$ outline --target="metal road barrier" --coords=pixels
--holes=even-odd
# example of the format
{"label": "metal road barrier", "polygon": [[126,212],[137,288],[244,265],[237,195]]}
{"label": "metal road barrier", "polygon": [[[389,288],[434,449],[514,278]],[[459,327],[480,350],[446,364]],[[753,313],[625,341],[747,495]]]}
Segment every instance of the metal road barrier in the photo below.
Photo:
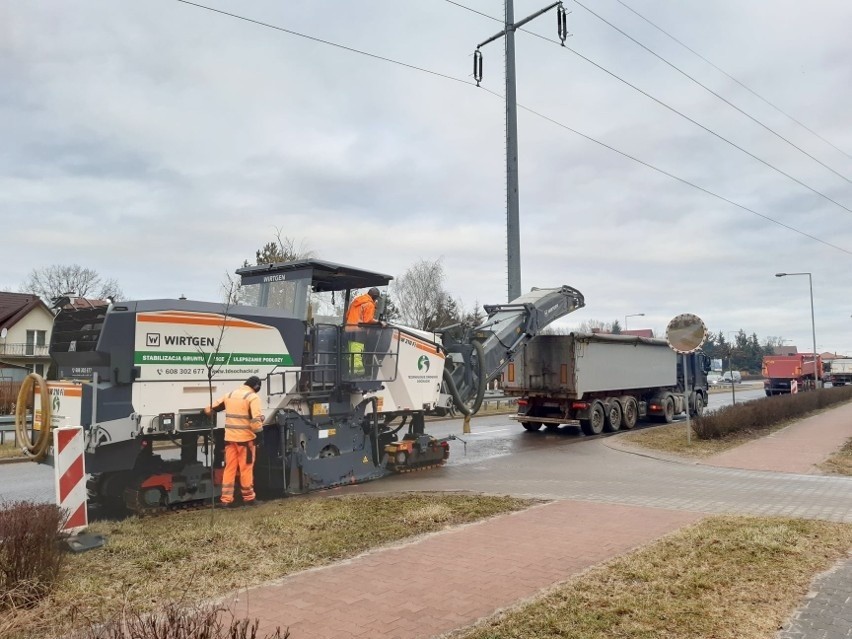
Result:
{"label": "metal road barrier", "polygon": [[5,445],[10,443],[14,444],[16,439],[15,428],[15,415],[0,415],[0,445]]}

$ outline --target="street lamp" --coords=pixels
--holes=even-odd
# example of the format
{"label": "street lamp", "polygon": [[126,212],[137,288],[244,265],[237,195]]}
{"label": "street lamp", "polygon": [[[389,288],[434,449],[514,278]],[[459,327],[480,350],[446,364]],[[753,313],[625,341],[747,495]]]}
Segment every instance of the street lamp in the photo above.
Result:
{"label": "street lamp", "polygon": [[627,330],[627,318],[632,317],[640,316],[644,316],[646,314],[642,313],[634,313],[636,314],[631,314],[625,315],[624,320],[624,330]]}
{"label": "street lamp", "polygon": [[729,342],[729,362],[730,382],[732,394],[732,405],[736,406],[736,398],[734,372],[732,359],[733,357],[734,344],[734,340],[730,338],[731,335],[737,333],[729,330],[728,334],[730,341]]}
{"label": "street lamp", "polygon": [[807,275],[809,279],[811,316],[812,324],[813,356],[814,375],[816,388],[822,388],[822,381],[819,375],[817,362],[818,358],[815,333],[814,308],[813,301],[812,273],[808,272],[797,272],[795,273],[776,273],[775,276],[780,277],[800,275]]}

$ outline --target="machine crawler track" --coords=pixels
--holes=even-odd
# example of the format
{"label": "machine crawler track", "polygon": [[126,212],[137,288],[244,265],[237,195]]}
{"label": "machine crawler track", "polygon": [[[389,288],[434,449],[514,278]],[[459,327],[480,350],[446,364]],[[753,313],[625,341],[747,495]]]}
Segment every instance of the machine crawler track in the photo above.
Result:
{"label": "machine crawler track", "polygon": [[418,472],[432,469],[441,467],[445,465],[445,461],[438,461],[440,462],[419,466],[410,467],[395,469],[397,468],[392,469],[394,473],[400,474],[404,474]]}

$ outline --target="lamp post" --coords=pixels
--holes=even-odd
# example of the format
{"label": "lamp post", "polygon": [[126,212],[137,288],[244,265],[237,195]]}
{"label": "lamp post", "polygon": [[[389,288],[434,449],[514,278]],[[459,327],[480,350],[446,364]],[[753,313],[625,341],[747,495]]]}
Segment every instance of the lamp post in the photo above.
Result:
{"label": "lamp post", "polygon": [[624,320],[624,330],[627,330],[627,318],[632,317],[640,316],[644,316],[646,314],[642,313],[634,313],[636,314],[631,314],[625,315]]}
{"label": "lamp post", "polygon": [[775,276],[780,277],[800,275],[807,275],[809,279],[811,317],[812,323],[813,357],[814,374],[815,388],[822,388],[822,381],[819,375],[818,366],[818,358],[815,333],[814,308],[813,301],[812,272],[797,272],[795,273],[776,273]]}
{"label": "lamp post", "polygon": [[[732,394],[732,405],[736,406],[735,380],[734,381],[732,357],[734,348],[734,342],[732,338],[729,344],[729,362],[730,382]],[[728,332],[729,338],[730,340],[730,335],[735,332]]]}

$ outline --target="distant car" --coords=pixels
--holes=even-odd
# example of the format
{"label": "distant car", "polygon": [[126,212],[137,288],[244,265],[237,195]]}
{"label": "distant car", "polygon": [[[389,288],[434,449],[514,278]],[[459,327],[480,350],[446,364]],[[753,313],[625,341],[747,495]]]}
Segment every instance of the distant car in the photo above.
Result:
{"label": "distant car", "polygon": [[739,384],[742,382],[742,377],[740,371],[726,371],[722,376],[721,383],[728,384],[730,383]]}
{"label": "distant car", "polygon": [[721,383],[722,379],[722,375],[717,372],[711,372],[707,374],[707,381],[709,385],[717,385]]}

